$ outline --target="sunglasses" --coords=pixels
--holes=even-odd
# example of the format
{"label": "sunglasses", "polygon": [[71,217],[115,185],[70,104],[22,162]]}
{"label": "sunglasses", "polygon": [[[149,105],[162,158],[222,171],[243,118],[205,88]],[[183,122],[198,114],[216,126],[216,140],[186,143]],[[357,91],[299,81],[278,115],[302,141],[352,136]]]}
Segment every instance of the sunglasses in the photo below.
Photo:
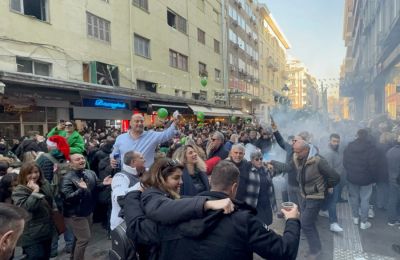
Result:
{"label": "sunglasses", "polygon": [[168,161],[162,168],[161,172],[167,172],[172,168],[178,167],[181,166],[180,162],[178,160],[172,159]]}
{"label": "sunglasses", "polygon": [[254,158],[255,161],[261,161],[263,159],[261,158]]}
{"label": "sunglasses", "polygon": [[70,124],[65,124],[66,127],[72,127],[74,125]]}

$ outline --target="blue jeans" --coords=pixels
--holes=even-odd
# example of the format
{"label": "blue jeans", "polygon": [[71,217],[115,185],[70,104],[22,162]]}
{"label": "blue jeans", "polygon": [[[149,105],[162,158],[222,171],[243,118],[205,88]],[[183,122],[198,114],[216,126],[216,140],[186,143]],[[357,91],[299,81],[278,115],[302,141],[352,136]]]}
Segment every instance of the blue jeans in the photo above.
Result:
{"label": "blue jeans", "polygon": [[301,227],[306,238],[308,243],[311,254],[315,254],[321,250],[321,243],[316,225],[317,218],[322,204],[323,204],[323,200],[313,199],[303,199],[301,205],[302,203],[302,211],[300,216],[301,218]]}
{"label": "blue jeans", "polygon": [[[66,225],[66,229],[64,234],[65,246],[67,248],[72,248],[74,240],[74,235],[73,235],[71,227],[70,227]],[[52,239],[51,249],[51,253],[54,254],[58,252],[58,243],[59,237],[56,231]]]}
{"label": "blue jeans", "polygon": [[327,194],[324,201],[322,207],[321,205],[321,210],[325,210],[324,211],[328,210],[329,214],[329,221],[331,224],[337,222],[337,214],[336,209],[337,203],[339,199],[340,189],[339,185],[338,185],[333,188],[333,193],[327,193]]}
{"label": "blue jeans", "polygon": [[389,184],[389,188],[388,207],[388,211],[387,209],[388,217],[388,221],[390,222],[394,222],[400,220],[400,209],[399,205],[400,199],[400,186],[395,184]]}
{"label": "blue jeans", "polygon": [[[369,204],[370,198],[372,194],[373,185],[372,184],[364,186],[361,186],[353,184],[349,182],[348,181],[349,199],[352,210],[352,215],[357,218],[359,217],[361,218],[361,222],[366,222],[368,219]],[[359,209],[361,209],[361,216],[359,216]]]}

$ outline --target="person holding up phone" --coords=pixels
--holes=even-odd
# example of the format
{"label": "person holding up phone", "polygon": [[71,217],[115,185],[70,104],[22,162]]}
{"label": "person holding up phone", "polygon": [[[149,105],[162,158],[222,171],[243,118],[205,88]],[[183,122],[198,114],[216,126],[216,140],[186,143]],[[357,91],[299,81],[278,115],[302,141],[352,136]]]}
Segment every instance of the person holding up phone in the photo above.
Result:
{"label": "person holding up phone", "polygon": [[55,127],[48,133],[47,137],[49,137],[55,135],[59,135],[65,137],[66,135],[66,133],[65,128],[66,128],[65,124],[65,120],[61,119],[58,123],[56,127]]}

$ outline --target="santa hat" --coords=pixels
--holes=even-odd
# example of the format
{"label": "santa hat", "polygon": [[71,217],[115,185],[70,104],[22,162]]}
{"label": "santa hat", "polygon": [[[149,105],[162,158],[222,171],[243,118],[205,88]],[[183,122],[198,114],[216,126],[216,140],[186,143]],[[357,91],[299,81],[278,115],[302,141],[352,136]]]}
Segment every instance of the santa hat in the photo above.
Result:
{"label": "santa hat", "polygon": [[57,135],[56,135],[49,137],[46,142],[48,147],[53,148],[57,148],[64,156],[67,160],[69,160],[70,154],[70,148],[65,138],[61,136]]}

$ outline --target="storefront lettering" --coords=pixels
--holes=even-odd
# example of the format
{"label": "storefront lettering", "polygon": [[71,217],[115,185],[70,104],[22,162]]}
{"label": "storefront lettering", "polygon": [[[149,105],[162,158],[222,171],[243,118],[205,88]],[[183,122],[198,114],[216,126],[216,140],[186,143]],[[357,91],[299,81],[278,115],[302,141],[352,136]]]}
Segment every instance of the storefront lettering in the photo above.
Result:
{"label": "storefront lettering", "polygon": [[105,101],[101,99],[96,99],[95,104],[96,107],[101,107],[113,109],[125,109],[127,105],[126,103],[120,102],[113,102]]}

